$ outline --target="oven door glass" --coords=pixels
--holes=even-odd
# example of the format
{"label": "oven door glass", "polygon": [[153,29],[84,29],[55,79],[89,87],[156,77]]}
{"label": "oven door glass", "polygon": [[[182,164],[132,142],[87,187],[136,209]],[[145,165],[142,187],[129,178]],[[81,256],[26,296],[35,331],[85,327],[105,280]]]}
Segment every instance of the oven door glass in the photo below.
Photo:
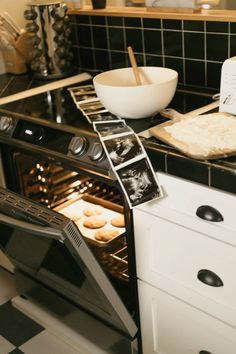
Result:
{"label": "oven door glass", "polygon": [[74,222],[62,215],[36,202],[4,188],[0,188],[0,220],[1,228],[0,247],[16,267],[29,276],[39,281],[49,288],[59,293],[74,303],[82,307],[113,326],[119,329],[128,336],[134,337],[137,331],[136,325],[131,316],[87,245]]}

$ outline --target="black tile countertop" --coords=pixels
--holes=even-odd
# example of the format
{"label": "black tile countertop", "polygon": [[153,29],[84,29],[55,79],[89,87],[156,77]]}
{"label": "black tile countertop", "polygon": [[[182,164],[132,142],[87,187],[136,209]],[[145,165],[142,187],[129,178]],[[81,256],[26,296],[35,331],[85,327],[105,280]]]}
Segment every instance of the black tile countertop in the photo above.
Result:
{"label": "black tile countertop", "polygon": [[[217,160],[200,160],[192,159],[179,152],[175,149],[166,145],[154,138],[140,138],[146,150],[155,170],[173,175],[214,188],[236,194],[236,156],[226,158]],[[27,74],[19,75],[3,74],[5,75],[0,75],[0,97],[4,97],[27,89],[33,87],[47,83],[45,80],[35,82],[33,78]],[[160,116],[149,119],[142,119],[138,121],[132,120],[127,120],[127,124],[137,133],[157,124],[162,122]],[[196,103],[196,107],[193,106],[191,110],[199,107],[199,103],[203,105],[209,103],[211,99],[211,92],[195,97]],[[171,108],[176,108],[173,101],[172,103]],[[188,106],[186,111],[188,111]]]}

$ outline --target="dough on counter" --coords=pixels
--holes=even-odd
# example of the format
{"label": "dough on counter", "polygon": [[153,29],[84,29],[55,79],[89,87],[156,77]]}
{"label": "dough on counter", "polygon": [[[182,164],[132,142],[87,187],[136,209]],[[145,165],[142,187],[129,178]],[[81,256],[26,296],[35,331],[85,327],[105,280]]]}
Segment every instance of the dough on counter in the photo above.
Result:
{"label": "dough on counter", "polygon": [[97,240],[106,242],[110,240],[119,235],[119,231],[115,229],[111,228],[104,228],[100,230],[98,230],[95,234],[95,239]]}
{"label": "dough on counter", "polygon": [[97,205],[99,206],[90,207],[83,210],[83,214],[88,217],[95,215],[101,215],[103,211],[103,210],[102,206]]}
{"label": "dough on counter", "polygon": [[124,227],[125,225],[124,215],[120,215],[116,217],[111,220],[111,224],[116,227]]}
{"label": "dough on counter", "polygon": [[177,140],[176,148],[179,147],[179,141],[183,145],[184,143],[186,152],[195,156],[206,157],[213,155],[220,155],[235,152],[236,150],[236,142],[235,138],[236,132],[236,121],[235,116],[221,112],[213,113],[194,116],[178,121],[171,125],[165,127],[164,130],[173,138]]}
{"label": "dough on counter", "polygon": [[107,223],[106,219],[100,216],[94,215],[89,217],[83,222],[83,226],[92,229],[94,229],[102,227]]}

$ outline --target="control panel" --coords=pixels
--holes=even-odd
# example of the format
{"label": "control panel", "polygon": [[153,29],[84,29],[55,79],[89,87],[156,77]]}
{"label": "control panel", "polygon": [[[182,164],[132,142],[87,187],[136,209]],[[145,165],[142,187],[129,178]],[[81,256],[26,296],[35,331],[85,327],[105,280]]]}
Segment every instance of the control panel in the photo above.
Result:
{"label": "control panel", "polygon": [[[56,125],[49,126],[32,119],[33,120],[26,120],[22,119],[16,115],[12,116],[3,114],[0,113],[0,139],[1,136],[10,138],[9,143],[10,144],[17,141],[31,144],[33,150],[40,150],[42,154],[45,148],[49,153],[56,152],[73,159],[86,165],[86,164],[98,167],[107,171],[111,168],[102,145],[97,134],[90,132],[80,131],[79,129],[73,133],[64,129],[59,129]],[[30,148],[28,144],[26,148]]]}

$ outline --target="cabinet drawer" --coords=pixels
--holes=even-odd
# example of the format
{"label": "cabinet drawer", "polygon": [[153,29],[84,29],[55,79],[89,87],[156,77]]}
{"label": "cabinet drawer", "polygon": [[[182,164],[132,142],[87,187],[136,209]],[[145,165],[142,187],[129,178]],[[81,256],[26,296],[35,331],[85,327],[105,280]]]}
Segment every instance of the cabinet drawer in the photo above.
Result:
{"label": "cabinet drawer", "polygon": [[220,305],[229,309],[229,314],[234,320],[234,325],[236,325],[236,279],[235,275],[236,263],[236,248],[232,246],[213,239],[203,234],[151,215],[147,218],[145,213],[141,211],[136,211],[134,216],[135,232],[135,244],[137,268],[138,277],[155,286],[160,287],[161,278],[169,279],[169,283],[178,284],[180,289],[182,287],[188,288],[220,304],[216,306],[220,311]]}
{"label": "cabinet drawer", "polygon": [[141,328],[143,348],[143,354],[202,354],[200,352],[212,354],[235,354],[236,342],[236,330],[220,321],[202,312],[174,297],[141,281],[138,282],[140,308],[141,324]]}
{"label": "cabinet drawer", "polygon": [[[137,207],[139,209],[155,215],[160,215],[159,207],[167,208],[170,210],[176,211],[183,215],[190,216],[193,224],[188,226],[193,227],[204,227],[207,231],[208,225],[210,234],[211,232],[210,227],[214,227],[213,232],[218,232],[214,230],[217,227],[235,231],[236,227],[235,209],[236,199],[235,195],[204,186],[162,173],[158,173],[158,178],[164,190],[164,197],[141,205]],[[200,223],[194,225],[194,220],[198,221]],[[217,221],[208,221],[212,219]],[[166,216],[168,219],[168,212]]]}

